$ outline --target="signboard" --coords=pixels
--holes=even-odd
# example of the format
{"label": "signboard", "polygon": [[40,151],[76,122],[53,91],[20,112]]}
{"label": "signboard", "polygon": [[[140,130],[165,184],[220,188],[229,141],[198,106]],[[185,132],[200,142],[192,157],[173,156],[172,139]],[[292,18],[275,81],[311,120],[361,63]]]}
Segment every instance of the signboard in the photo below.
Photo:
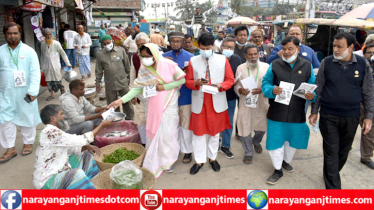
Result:
{"label": "signboard", "polygon": [[64,0],[33,0],[33,2],[36,2],[50,6],[55,7],[63,8],[64,6]]}
{"label": "signboard", "polygon": [[27,11],[33,12],[37,12],[41,10],[44,10],[46,7],[46,5],[40,3],[32,2],[31,1],[33,0],[26,0],[25,5],[20,9]]}

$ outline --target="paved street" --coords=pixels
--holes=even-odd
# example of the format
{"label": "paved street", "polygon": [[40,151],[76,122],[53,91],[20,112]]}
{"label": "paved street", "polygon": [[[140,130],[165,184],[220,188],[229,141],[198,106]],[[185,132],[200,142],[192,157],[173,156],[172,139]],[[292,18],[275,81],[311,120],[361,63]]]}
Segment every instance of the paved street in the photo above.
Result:
{"label": "paved street", "polygon": [[[228,159],[221,153],[219,153],[217,159],[221,166],[221,172],[214,172],[209,163],[205,163],[197,175],[190,175],[189,171],[194,163],[184,164],[181,162],[183,155],[181,154],[177,162],[174,166],[174,172],[169,174],[165,173],[158,179],[155,188],[160,189],[269,189],[324,189],[322,170],[323,163],[322,138],[320,133],[316,134],[311,130],[308,150],[298,150],[291,165],[294,167],[294,172],[290,173],[284,172],[284,176],[277,184],[273,186],[266,184],[266,179],[273,173],[274,169],[271,163],[270,157],[266,148],[262,154],[254,154],[252,165],[245,165],[242,161],[244,154],[241,143],[234,138],[231,139],[232,151],[236,157],[232,159]],[[17,132],[16,149],[19,155],[7,163],[0,165],[0,189],[33,189],[32,180],[33,166],[35,157],[34,153],[28,156],[21,156],[22,142],[20,131]],[[360,163],[360,128],[359,128],[351,151],[347,163],[341,172],[342,184],[343,188],[348,189],[374,189],[374,183],[372,179],[374,171]],[[47,102],[46,99],[50,93],[46,91],[38,97],[39,109],[43,108],[46,104],[59,104],[58,97],[61,94],[56,92],[54,100]],[[85,80],[86,84],[94,84],[94,73],[92,78]],[[37,134],[43,129],[44,125],[40,124],[37,128]],[[4,153],[6,149],[0,148],[0,154]],[[266,135],[262,144],[265,149]],[[65,88],[68,89],[68,84],[64,81]],[[91,62],[93,70],[95,64]],[[79,73],[78,68],[74,69]]]}

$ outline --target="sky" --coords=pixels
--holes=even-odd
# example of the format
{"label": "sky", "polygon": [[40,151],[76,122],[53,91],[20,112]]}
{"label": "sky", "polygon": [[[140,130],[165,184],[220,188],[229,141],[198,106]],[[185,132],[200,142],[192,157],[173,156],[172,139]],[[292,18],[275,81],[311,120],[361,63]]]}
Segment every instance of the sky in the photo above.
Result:
{"label": "sky", "polygon": [[[170,16],[175,16],[177,12],[175,10],[174,12],[175,4],[176,0],[145,0],[147,6],[148,4],[157,3],[161,3],[174,2],[173,7],[168,7],[168,9],[167,14]],[[155,9],[154,7],[153,9],[150,4],[142,13],[139,13],[145,17],[145,19],[152,19],[156,18]],[[157,18],[165,18],[165,8],[161,6],[161,7],[156,8],[157,15]],[[207,1],[208,0],[196,0],[196,2],[203,3]],[[212,1],[216,4],[218,1],[219,0],[214,0]],[[191,1],[193,0],[189,0]]]}

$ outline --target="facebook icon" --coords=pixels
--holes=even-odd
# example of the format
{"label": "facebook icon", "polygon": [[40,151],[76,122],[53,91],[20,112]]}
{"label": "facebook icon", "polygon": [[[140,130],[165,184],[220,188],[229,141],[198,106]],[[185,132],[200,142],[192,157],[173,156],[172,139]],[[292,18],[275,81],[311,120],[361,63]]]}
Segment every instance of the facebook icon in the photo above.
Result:
{"label": "facebook icon", "polygon": [[23,193],[19,190],[1,190],[1,209],[21,209],[22,205],[22,199],[21,195]]}

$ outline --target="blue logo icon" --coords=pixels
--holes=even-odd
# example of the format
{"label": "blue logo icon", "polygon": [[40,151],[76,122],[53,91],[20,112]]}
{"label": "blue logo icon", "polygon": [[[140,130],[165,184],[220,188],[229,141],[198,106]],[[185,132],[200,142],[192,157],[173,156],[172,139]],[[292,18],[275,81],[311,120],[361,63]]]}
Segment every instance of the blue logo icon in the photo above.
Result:
{"label": "blue logo icon", "polygon": [[5,206],[5,209],[16,209],[21,206],[22,200],[21,196],[17,191],[11,190],[9,190],[2,193],[1,198],[1,203],[4,208]]}
{"label": "blue logo icon", "polygon": [[250,207],[254,209],[261,209],[265,207],[267,205],[268,201],[268,197],[266,193],[260,190],[255,190],[251,192],[250,192],[247,197],[247,202]]}

